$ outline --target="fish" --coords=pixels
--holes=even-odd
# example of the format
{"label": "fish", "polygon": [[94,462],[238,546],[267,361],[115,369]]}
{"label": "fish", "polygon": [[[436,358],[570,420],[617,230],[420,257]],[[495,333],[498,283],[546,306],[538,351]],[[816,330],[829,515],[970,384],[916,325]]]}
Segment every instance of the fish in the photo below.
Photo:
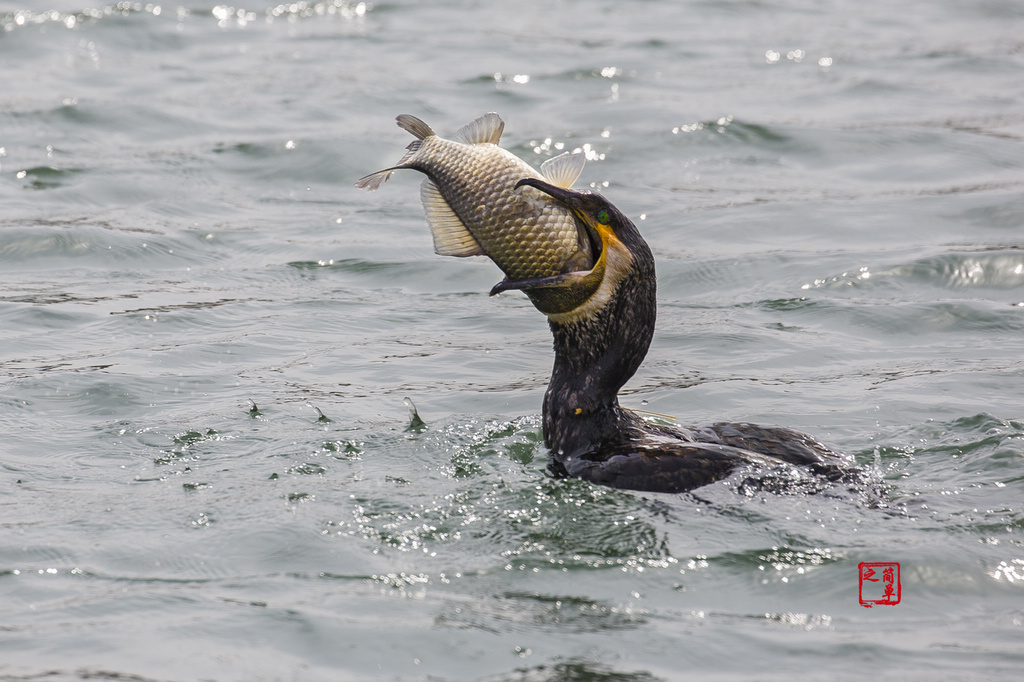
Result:
{"label": "fish", "polygon": [[[460,129],[451,141],[440,137],[423,121],[409,114],[398,115],[396,123],[415,137],[398,164],[358,179],[355,187],[376,190],[398,169],[414,169],[427,176],[421,186],[421,198],[437,254],[460,257],[487,255],[505,274],[507,283],[564,275],[570,278],[592,270],[597,250],[585,225],[566,206],[533,187],[515,188],[523,178],[536,178],[569,190],[580,174],[586,162],[585,153],[565,153],[542,162],[539,172],[515,155],[497,145],[505,125],[499,115],[491,111]],[[525,292],[542,312],[576,304],[551,291]],[[491,295],[502,290],[497,284]]]}

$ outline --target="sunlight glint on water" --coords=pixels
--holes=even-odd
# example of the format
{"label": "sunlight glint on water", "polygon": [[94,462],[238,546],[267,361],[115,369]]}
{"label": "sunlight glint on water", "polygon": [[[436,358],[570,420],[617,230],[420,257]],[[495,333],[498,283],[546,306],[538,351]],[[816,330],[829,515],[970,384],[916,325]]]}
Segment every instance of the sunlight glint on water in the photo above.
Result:
{"label": "sunlight glint on water", "polygon": [[[58,1],[0,6],[0,50],[6,73],[0,99],[0,679],[57,680],[445,679],[522,680],[849,677],[1009,678],[1020,669],[1024,437],[1024,284],[1020,8],[1014,2],[932,3],[907,10],[876,2],[804,3],[358,3],[349,1],[193,4]],[[552,358],[548,325],[521,295],[486,296],[502,275],[488,261],[434,256],[412,171],[371,196],[351,184],[387,164],[408,140],[393,118],[411,112],[446,136],[488,110],[505,118],[503,145],[535,166],[564,151],[583,150],[589,162],[577,185],[604,193],[637,223],[657,257],[660,314],[652,352],[620,398],[625,405],[697,424],[723,420],[782,424],[807,431],[874,471],[883,489],[780,495],[739,477],[684,495],[636,494],[550,477],[539,415]],[[858,563],[900,562],[902,603],[865,609],[858,602]]]}

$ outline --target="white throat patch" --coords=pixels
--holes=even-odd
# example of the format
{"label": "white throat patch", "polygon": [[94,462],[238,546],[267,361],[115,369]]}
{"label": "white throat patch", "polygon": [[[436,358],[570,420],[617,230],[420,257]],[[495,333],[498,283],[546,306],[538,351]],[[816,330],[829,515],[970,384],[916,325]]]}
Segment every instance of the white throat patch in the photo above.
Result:
{"label": "white throat patch", "polygon": [[626,247],[616,238],[612,237],[606,245],[605,262],[605,274],[599,287],[587,300],[573,310],[563,313],[549,314],[547,319],[558,324],[565,324],[574,322],[581,319],[594,316],[607,305],[614,295],[621,281],[628,275],[633,265],[633,257]]}

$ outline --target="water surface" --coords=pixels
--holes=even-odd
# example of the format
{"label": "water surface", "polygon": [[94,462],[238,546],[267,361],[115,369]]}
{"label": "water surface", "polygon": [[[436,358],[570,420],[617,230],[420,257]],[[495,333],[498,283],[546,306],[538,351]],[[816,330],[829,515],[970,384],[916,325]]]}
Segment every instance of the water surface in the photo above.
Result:
{"label": "water surface", "polygon": [[[700,2],[353,3],[346,0],[246,5],[115,3],[98,6],[0,2],[0,460],[0,680],[454,680],[909,679],[1009,679],[1024,664],[1024,410],[1024,10],[1015,2]],[[492,109],[507,120],[503,145],[535,165],[566,149],[584,148],[591,159],[579,183],[600,190],[636,221],[658,258],[660,320],[650,354],[621,401],[693,424],[728,419],[802,428],[856,459],[880,479],[885,495],[840,488],[817,495],[775,494],[734,479],[680,496],[617,491],[549,476],[538,414],[552,359],[545,320],[519,295],[486,296],[501,274],[489,261],[434,256],[412,171],[372,194],[351,187],[356,178],[396,162],[410,138],[392,120],[411,112],[445,135]],[[902,602],[865,610],[856,599],[859,562],[900,562]],[[405,397],[416,403],[426,427],[410,429]]]}

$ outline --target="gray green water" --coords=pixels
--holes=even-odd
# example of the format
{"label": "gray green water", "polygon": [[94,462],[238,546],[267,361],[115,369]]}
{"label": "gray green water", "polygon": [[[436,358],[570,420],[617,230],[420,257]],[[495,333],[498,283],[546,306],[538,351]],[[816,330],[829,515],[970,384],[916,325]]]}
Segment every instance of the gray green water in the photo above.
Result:
{"label": "gray green water", "polygon": [[[228,5],[0,1],[0,680],[387,680],[1014,679],[1024,663],[1024,13],[1020,2],[668,2],[312,2]],[[888,491],[880,504],[856,489],[811,496],[768,494],[730,480],[686,495],[637,494],[549,477],[538,417],[552,356],[545,321],[520,295],[486,296],[501,274],[487,261],[435,257],[411,171],[371,195],[351,187],[356,178],[395,162],[410,139],[392,120],[408,111],[447,134],[490,109],[506,118],[505,145],[535,165],[561,150],[586,146],[593,159],[581,176],[635,219],[658,258],[660,315],[653,349],[622,401],[693,423],[748,420],[802,428],[875,470]],[[857,600],[858,562],[900,562],[902,602],[865,610]],[[427,428],[407,430],[406,396],[416,402]]]}

